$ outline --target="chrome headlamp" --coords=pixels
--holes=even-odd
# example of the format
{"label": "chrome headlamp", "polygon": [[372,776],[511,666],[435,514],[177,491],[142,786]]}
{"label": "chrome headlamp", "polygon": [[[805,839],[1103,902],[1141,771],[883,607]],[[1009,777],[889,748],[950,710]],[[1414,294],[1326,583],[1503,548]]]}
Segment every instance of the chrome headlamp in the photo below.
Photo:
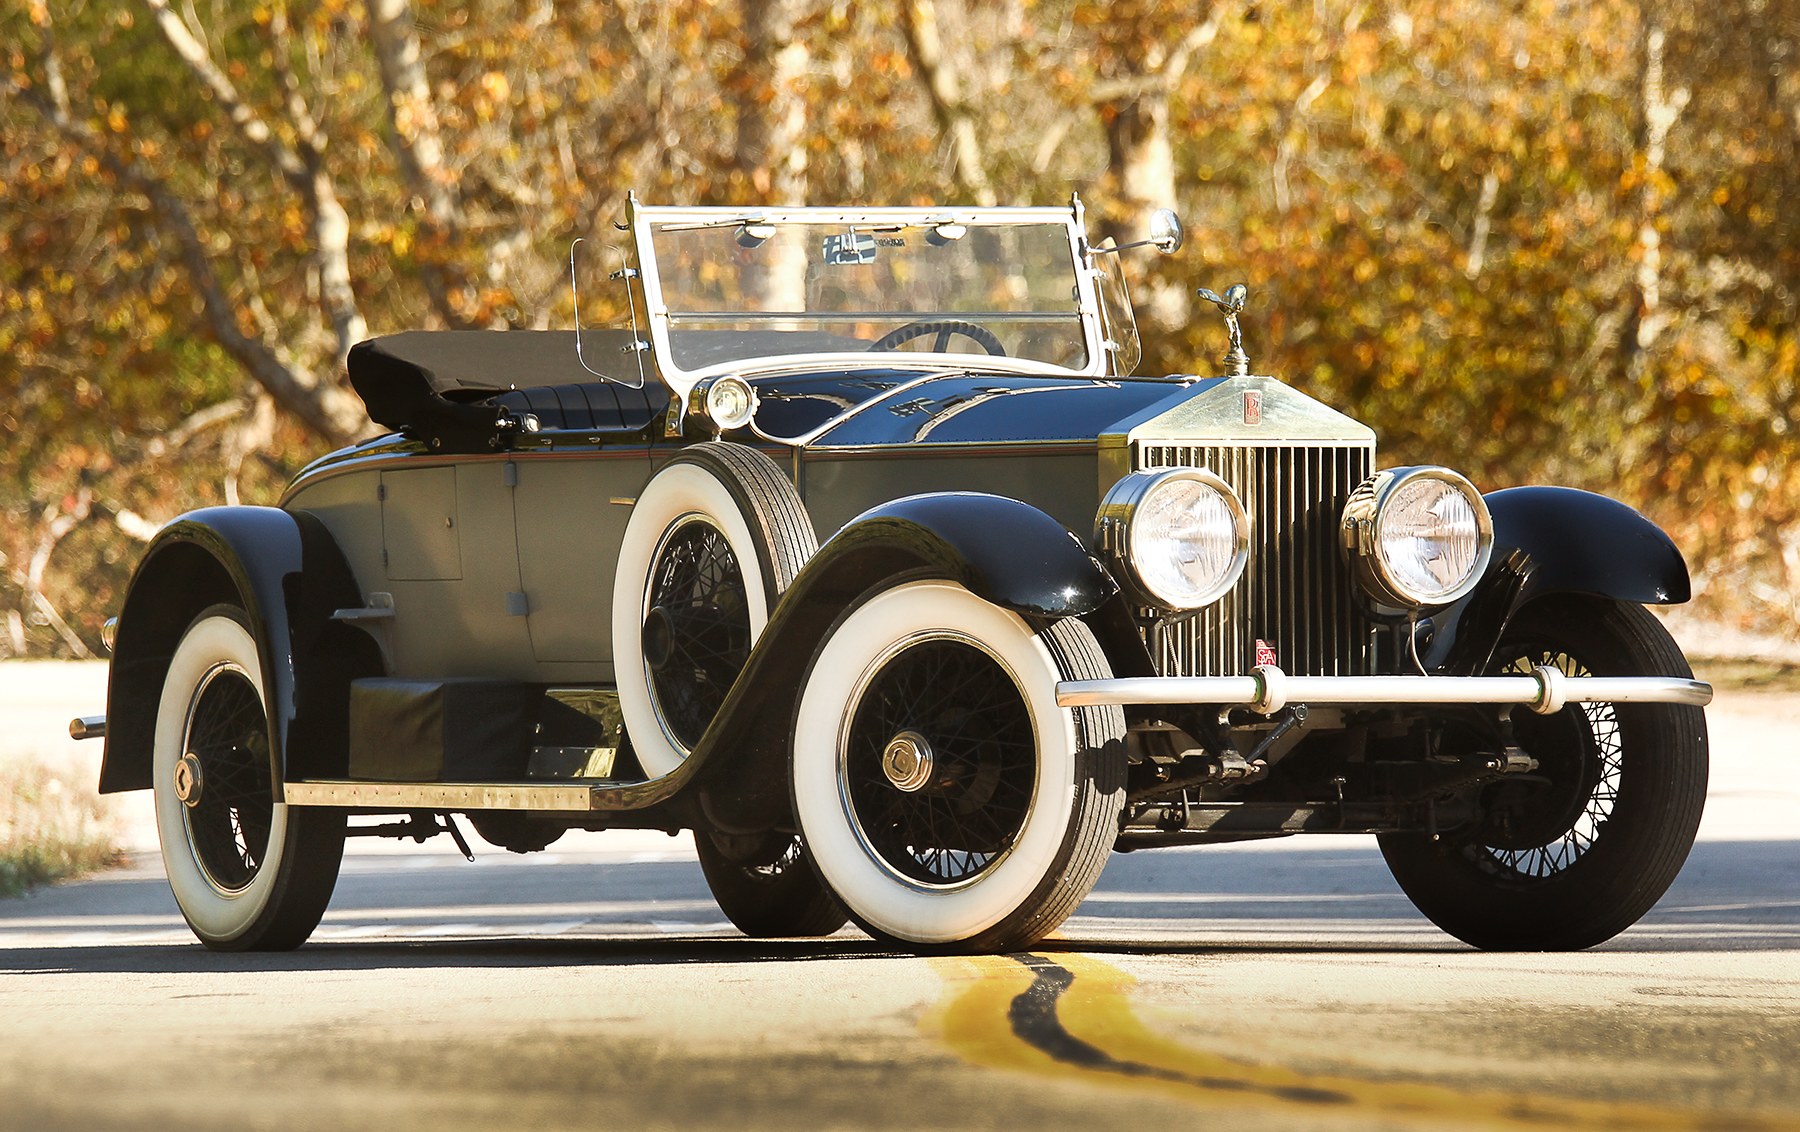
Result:
{"label": "chrome headlamp", "polygon": [[758,406],[758,400],[754,388],[743,378],[734,374],[727,374],[698,382],[689,393],[687,411],[705,420],[716,433],[728,432],[746,426],[753,418]]}
{"label": "chrome headlamp", "polygon": [[1235,585],[1248,561],[1249,520],[1234,490],[1213,472],[1204,469],[1179,467],[1135,472],[1118,480],[1103,500],[1096,519],[1096,544],[1107,554],[1121,580],[1140,602],[1172,610],[1195,610],[1217,600]]}
{"label": "chrome headlamp", "polygon": [[1485,570],[1492,552],[1493,530],[1491,517],[1482,497],[1465,477],[1445,467],[1419,466],[1380,471],[1358,487],[1344,508],[1341,529],[1344,544],[1366,591],[1379,604],[1400,609],[1444,606],[1468,594]]}

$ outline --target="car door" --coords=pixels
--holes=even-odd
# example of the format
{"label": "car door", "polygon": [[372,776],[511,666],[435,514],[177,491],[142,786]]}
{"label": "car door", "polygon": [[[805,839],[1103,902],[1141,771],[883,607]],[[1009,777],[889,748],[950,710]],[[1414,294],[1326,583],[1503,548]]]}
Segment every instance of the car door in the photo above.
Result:
{"label": "car door", "polygon": [[585,682],[609,682],[613,679],[611,645],[612,591],[615,563],[631,508],[651,473],[648,445],[619,443],[584,452],[523,455],[515,462],[514,517],[520,576],[533,655],[545,680],[567,679]]}

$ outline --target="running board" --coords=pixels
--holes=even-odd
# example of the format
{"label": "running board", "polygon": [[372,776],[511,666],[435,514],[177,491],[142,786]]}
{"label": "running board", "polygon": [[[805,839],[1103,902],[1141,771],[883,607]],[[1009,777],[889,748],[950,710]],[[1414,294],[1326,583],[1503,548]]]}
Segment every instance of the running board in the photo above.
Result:
{"label": "running board", "polygon": [[474,810],[500,810],[579,813],[633,809],[641,805],[639,783],[405,783],[336,780],[330,781],[297,781],[285,783],[285,801],[287,805],[385,810],[469,811]]}

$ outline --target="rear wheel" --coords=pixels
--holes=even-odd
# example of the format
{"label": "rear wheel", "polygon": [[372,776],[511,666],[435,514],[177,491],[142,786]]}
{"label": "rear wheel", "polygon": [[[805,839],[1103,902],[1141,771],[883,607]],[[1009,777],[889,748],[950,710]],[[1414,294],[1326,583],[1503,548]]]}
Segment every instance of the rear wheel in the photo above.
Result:
{"label": "rear wheel", "polygon": [[758,837],[728,837],[699,830],[694,837],[699,861],[713,896],[732,923],[749,936],[764,938],[790,938],[828,935],[844,925],[848,915],[822,883],[797,836],[775,832]]}
{"label": "rear wheel", "polygon": [[240,608],[219,604],[204,611],[187,629],[171,660],[159,706],[154,743],[154,793],[159,836],[166,873],[183,916],[204,944],[221,950],[286,950],[303,943],[324,913],[334,887],[343,851],[345,820],[341,812],[291,808],[275,802],[267,703],[258,648]]}
{"label": "rear wheel", "polygon": [[[1548,717],[1520,710],[1514,715],[1516,743],[1540,763],[1536,771],[1487,786],[1479,799],[1481,819],[1472,827],[1434,841],[1422,834],[1382,834],[1379,845],[1398,883],[1421,911],[1444,930],[1477,947],[1498,950],[1574,950],[1600,944],[1633,924],[1654,905],[1675,879],[1693,843],[1705,798],[1708,761],[1706,723],[1701,709],[1679,704],[1572,704]],[[1494,672],[1525,672],[1547,664],[1571,676],[1692,675],[1685,658],[1659,622],[1642,607],[1592,598],[1555,598],[1532,603],[1515,618],[1495,655]]]}
{"label": "rear wheel", "polygon": [[926,580],[879,592],[842,617],[813,659],[797,713],[792,770],[796,817],[822,875],[856,921],[872,934],[913,944],[999,951],[1026,947],[1056,928],[1090,891],[1116,838],[1124,793],[1123,716],[1117,707],[1069,711],[1055,705],[1055,685],[1061,680],[1105,678],[1111,672],[1087,627],[1070,619],[1037,633],[1024,620],[951,583]]}

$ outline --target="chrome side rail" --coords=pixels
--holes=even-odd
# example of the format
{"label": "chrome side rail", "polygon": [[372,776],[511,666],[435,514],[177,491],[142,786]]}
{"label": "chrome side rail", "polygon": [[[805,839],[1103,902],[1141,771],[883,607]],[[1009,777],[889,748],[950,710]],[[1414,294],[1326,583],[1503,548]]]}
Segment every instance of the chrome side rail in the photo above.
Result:
{"label": "chrome side rail", "polygon": [[1703,706],[1712,701],[1712,686],[1702,681],[1668,677],[1571,677],[1550,666],[1537,666],[1528,674],[1485,676],[1291,676],[1273,665],[1256,667],[1250,675],[1213,677],[1139,677],[1059,682],[1055,691],[1060,707],[1155,704],[1241,706],[1263,715],[1272,715],[1290,703],[1314,705],[1407,705],[1503,704],[1522,705],[1542,714],[1554,714],[1570,702],[1651,702]]}

